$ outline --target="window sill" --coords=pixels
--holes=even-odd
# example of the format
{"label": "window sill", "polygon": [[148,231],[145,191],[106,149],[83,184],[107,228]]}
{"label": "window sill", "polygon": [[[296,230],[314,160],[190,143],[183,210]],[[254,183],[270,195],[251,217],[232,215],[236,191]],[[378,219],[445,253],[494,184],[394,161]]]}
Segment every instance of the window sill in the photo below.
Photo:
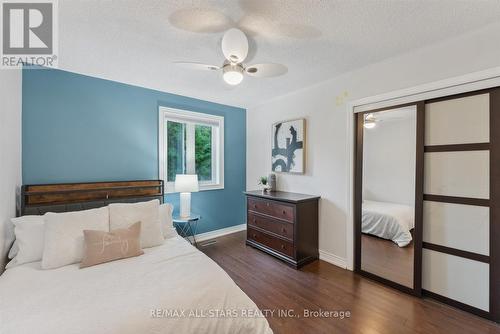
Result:
{"label": "window sill", "polygon": [[[201,185],[200,183],[199,188],[199,190],[200,192],[213,190],[222,190],[224,189],[224,185],[219,184],[213,185]],[[165,187],[165,194],[172,194],[177,193],[175,190],[171,189],[167,189],[167,187]]]}
{"label": "window sill", "polygon": [[220,190],[224,189],[224,185],[222,184],[204,185],[199,184],[200,191],[213,190]]}

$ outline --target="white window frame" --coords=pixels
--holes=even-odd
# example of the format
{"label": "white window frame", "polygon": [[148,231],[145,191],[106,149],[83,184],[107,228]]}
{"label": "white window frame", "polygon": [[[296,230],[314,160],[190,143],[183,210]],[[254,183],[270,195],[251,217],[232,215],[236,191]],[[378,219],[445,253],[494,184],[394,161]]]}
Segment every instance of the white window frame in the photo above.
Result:
{"label": "white window frame", "polygon": [[[212,181],[200,181],[199,184],[200,191],[222,189],[224,189],[224,117],[213,115],[159,106],[159,121],[158,125],[159,135],[159,179],[164,180],[166,194],[175,192],[173,181],[167,182],[168,169],[166,157],[167,143],[167,133],[165,125],[165,121],[171,120],[175,122],[186,123],[187,128],[192,130],[187,132],[187,139],[191,144],[186,146],[186,156],[194,155],[194,128],[196,124],[205,125],[210,125],[212,128]],[[186,158],[186,169],[188,174],[195,174],[195,160]]]}

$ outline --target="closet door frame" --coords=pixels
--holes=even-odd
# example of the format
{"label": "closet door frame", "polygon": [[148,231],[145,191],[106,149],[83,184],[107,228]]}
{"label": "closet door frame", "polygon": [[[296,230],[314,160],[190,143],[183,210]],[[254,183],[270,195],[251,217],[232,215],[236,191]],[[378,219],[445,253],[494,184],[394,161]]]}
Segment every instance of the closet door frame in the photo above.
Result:
{"label": "closet door frame", "polygon": [[500,88],[490,89],[490,182],[490,272],[490,311],[491,319],[500,323]]}
{"label": "closet door frame", "polygon": [[430,201],[488,207],[490,211],[489,232],[489,255],[484,255],[431,243],[423,242],[423,248],[451,255],[489,264],[489,311],[482,310],[447,297],[422,289],[422,295],[427,296],[460,309],[500,323],[500,297],[494,298],[500,295],[500,88],[497,87],[431,99],[424,101],[424,109],[426,104],[485,94],[489,94],[490,99],[489,122],[490,139],[488,143],[453,144],[449,145],[431,145],[424,148],[424,152],[464,152],[489,150],[489,163],[490,173],[489,177],[490,193],[489,199],[447,196],[424,194],[422,199]]}
{"label": "closet door frame", "polygon": [[[354,176],[354,211],[353,215],[354,219],[354,271],[366,277],[406,293],[416,296],[422,296],[422,249],[423,227],[423,200],[424,178],[423,172],[424,168],[425,112],[425,105],[423,101],[420,101],[365,111],[356,113],[355,118],[355,153]],[[413,288],[408,287],[361,269],[361,234],[362,212],[363,166],[363,149],[364,115],[366,114],[396,109],[410,106],[416,106],[416,151],[415,186],[415,208],[414,247]]]}

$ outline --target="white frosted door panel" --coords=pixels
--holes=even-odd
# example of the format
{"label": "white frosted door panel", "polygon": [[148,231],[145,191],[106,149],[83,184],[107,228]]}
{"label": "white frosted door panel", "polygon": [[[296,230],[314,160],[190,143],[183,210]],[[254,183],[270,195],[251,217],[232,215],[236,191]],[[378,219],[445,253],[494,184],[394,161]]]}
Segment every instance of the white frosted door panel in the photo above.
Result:
{"label": "white frosted door panel", "polygon": [[485,207],[437,202],[424,201],[423,230],[423,241],[444,246],[485,255],[489,255],[489,208]]}
{"label": "white frosted door panel", "polygon": [[426,249],[423,250],[422,285],[423,289],[430,291],[489,312],[489,266],[488,264]]}
{"label": "white frosted door panel", "polygon": [[439,145],[489,142],[489,93],[427,104],[426,103],[425,122],[425,145]]}
{"label": "white frosted door panel", "polygon": [[425,154],[424,189],[425,194],[489,199],[489,151],[464,151],[462,152],[434,152]]}

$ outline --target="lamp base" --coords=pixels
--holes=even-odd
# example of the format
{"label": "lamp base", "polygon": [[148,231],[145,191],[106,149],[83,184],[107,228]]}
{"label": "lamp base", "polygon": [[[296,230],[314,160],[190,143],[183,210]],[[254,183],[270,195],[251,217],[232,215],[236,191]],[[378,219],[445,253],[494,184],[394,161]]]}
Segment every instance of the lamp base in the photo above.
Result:
{"label": "lamp base", "polygon": [[180,194],[180,217],[182,218],[186,218],[190,217],[191,213],[191,193],[189,192],[183,192],[181,193]]}

